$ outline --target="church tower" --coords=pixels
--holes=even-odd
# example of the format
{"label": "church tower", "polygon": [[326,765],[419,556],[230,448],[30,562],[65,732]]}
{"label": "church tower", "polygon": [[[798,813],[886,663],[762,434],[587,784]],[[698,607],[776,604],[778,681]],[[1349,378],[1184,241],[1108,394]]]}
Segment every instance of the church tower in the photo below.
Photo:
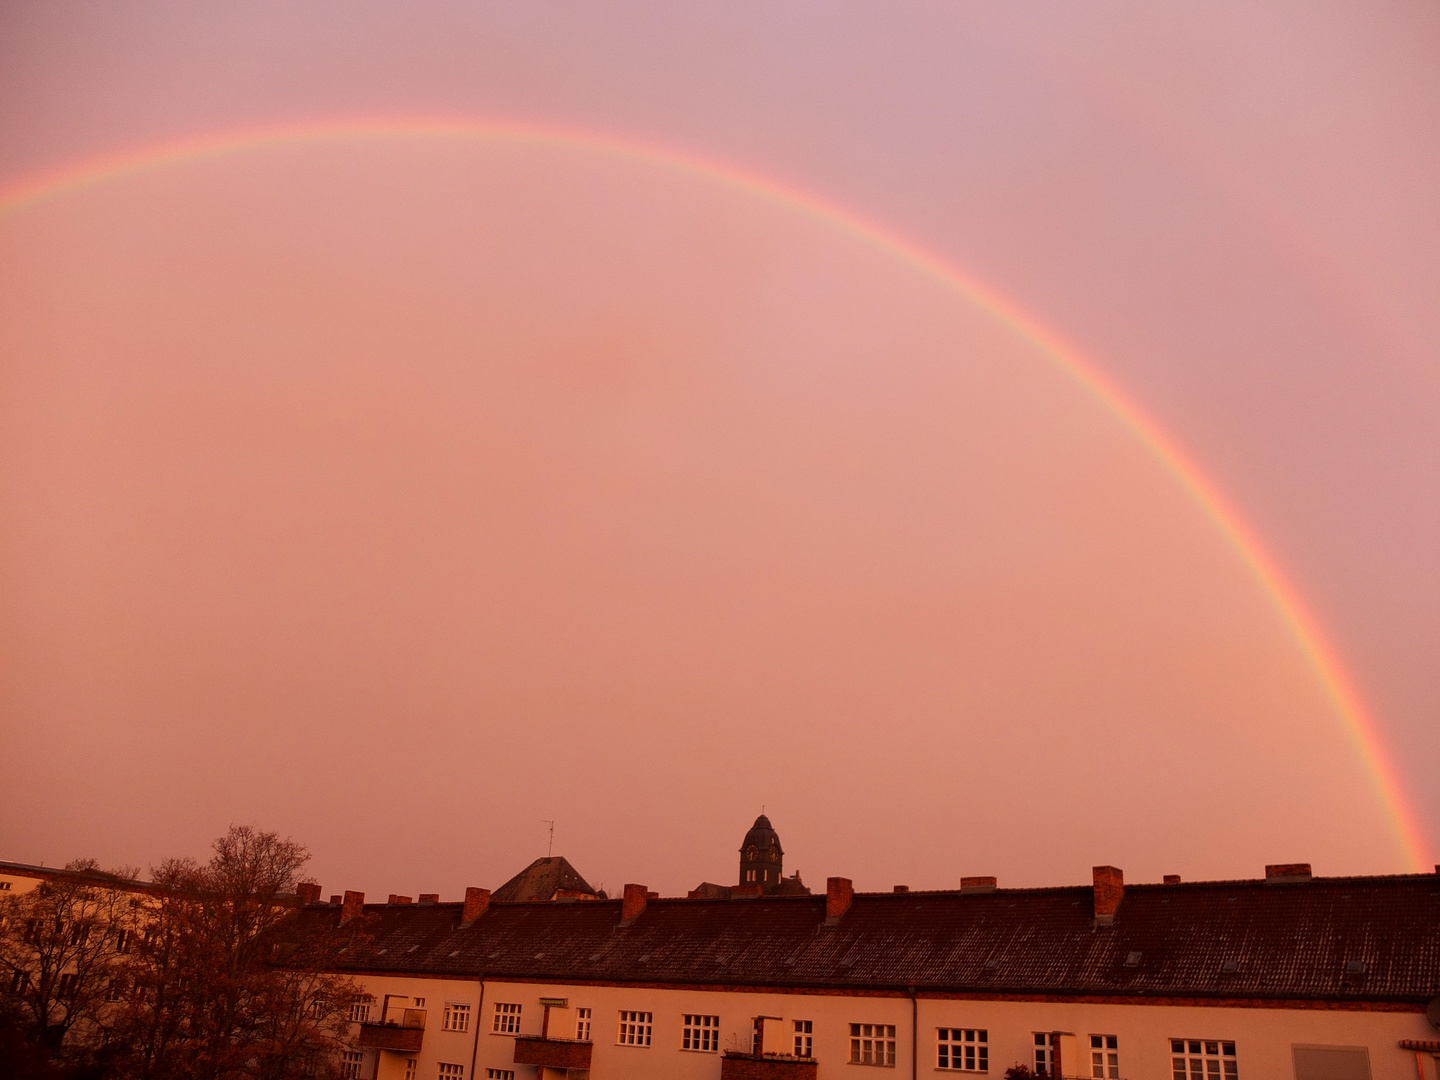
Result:
{"label": "church tower", "polygon": [[746,834],[740,852],[740,886],[745,887],[759,886],[762,894],[769,894],[779,889],[782,881],[783,851],[777,834],[767,817],[762,813]]}

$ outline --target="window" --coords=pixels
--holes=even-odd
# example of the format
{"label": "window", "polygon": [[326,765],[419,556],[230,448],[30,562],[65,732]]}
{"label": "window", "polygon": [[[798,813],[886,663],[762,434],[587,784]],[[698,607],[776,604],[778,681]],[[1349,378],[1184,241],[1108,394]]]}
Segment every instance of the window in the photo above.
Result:
{"label": "window", "polygon": [[653,1014],[649,1012],[627,1011],[619,1011],[618,1041],[619,1045],[651,1046]]}
{"label": "window", "polygon": [[0,891],[11,891],[12,883],[8,880],[4,880],[0,882]]}
{"label": "window", "polygon": [[423,997],[415,997],[413,1000],[415,1008],[425,1008],[426,999]]}
{"label": "window", "polygon": [[714,1052],[718,1051],[719,1016],[692,1014],[683,1014],[682,1049],[707,1052]]}
{"label": "window", "polygon": [[1118,1062],[1118,1037],[1113,1035],[1090,1035],[1092,1078],[1101,1078],[1105,1080],[1121,1077]]}
{"label": "window", "polygon": [[343,1051],[341,1066],[341,1075],[344,1080],[359,1080],[364,1056],[362,1051]]}
{"label": "window", "polygon": [[793,1024],[794,1032],[794,1057],[809,1058],[813,1056],[813,1021],[805,1020],[795,1020]]}
{"label": "window", "polygon": [[488,1068],[486,1072],[487,1080],[515,1080],[515,1070]]}
{"label": "window", "polygon": [[579,1041],[591,1041],[592,1010],[588,1008],[577,1008],[577,1025],[575,1038]]}
{"label": "window", "polygon": [[72,946],[82,946],[87,943],[91,932],[91,927],[87,924],[79,924],[73,927],[70,937],[70,942]]}
{"label": "window", "polygon": [[507,1034],[519,1034],[520,1028],[521,1004],[495,1002],[492,1033]]}
{"label": "window", "polygon": [[10,981],[10,993],[19,995],[25,992],[28,986],[29,980],[29,973],[23,969],[15,968]]}
{"label": "window", "polygon": [[756,882],[756,871],[752,869],[746,871],[746,883]]}
{"label": "window", "polygon": [[371,1005],[370,1001],[354,1002],[349,1009],[349,1021],[357,1023],[365,1023],[369,1021]]}
{"label": "window", "polygon": [[1233,1080],[1239,1075],[1235,1043],[1209,1040],[1171,1039],[1173,1080]]}
{"label": "window", "polygon": [[115,979],[108,983],[104,997],[104,1000],[109,1003],[113,1003],[122,1000],[123,992],[123,987],[119,979]]}
{"label": "window", "polygon": [[850,1024],[850,1063],[893,1067],[896,1063],[895,1025],[878,1024]]}
{"label": "window", "polygon": [[405,1065],[404,1080],[417,1080],[418,1066],[418,1059],[407,1059]]}
{"label": "window", "polygon": [[439,1080],[458,1080],[464,1076],[464,1064],[448,1063],[442,1062],[438,1064],[438,1076]]}
{"label": "window", "polygon": [[442,1022],[442,1030],[447,1031],[463,1032],[468,1031],[471,1005],[467,1003],[446,1002]]}
{"label": "window", "polygon": [[1050,1033],[1036,1032],[1033,1037],[1034,1045],[1034,1071],[1041,1076],[1049,1076],[1053,1061],[1052,1038]]}
{"label": "window", "polygon": [[988,1029],[961,1029],[939,1028],[938,1034],[937,1068],[973,1072],[988,1072]]}
{"label": "window", "polygon": [[79,979],[77,973],[64,973],[59,976],[57,987],[57,994],[62,997],[72,996],[78,987]]}
{"label": "window", "polygon": [[117,953],[123,954],[128,952],[131,940],[131,932],[122,928],[115,933],[115,948]]}

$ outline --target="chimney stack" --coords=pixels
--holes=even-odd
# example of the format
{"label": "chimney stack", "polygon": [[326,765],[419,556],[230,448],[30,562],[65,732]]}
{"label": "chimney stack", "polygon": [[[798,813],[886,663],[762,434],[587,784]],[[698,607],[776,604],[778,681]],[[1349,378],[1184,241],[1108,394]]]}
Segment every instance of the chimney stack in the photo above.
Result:
{"label": "chimney stack", "polygon": [[1306,882],[1312,880],[1311,863],[1294,863],[1292,864],[1270,864],[1266,866],[1266,884],[1280,884]]}
{"label": "chimney stack", "polygon": [[343,895],[341,915],[341,926],[350,921],[361,913],[363,909],[365,893],[361,892],[346,890]]}
{"label": "chimney stack", "polygon": [[303,882],[296,885],[295,894],[302,904],[318,903],[321,895],[321,887],[318,883],[308,882]]}
{"label": "chimney stack", "polygon": [[997,878],[993,876],[972,876],[961,878],[961,893],[972,893],[993,892],[997,885]]}
{"label": "chimney stack", "polygon": [[418,898],[419,904],[426,905],[430,905],[437,904],[439,900],[439,894],[425,894],[421,893]]}
{"label": "chimney stack", "polygon": [[1123,881],[1123,873],[1120,869],[1109,866],[1098,866],[1093,868],[1094,908],[1095,924],[1100,927],[1113,925],[1116,913],[1123,899],[1124,888]]}
{"label": "chimney stack", "polygon": [[850,908],[853,898],[853,887],[851,879],[840,877],[829,877],[827,881],[826,906],[826,923],[836,923]]}
{"label": "chimney stack", "polygon": [[645,885],[641,884],[628,883],[624,885],[622,904],[622,924],[627,925],[633,922],[645,909],[651,895]]}
{"label": "chimney stack", "polygon": [[1163,883],[1166,885],[1177,885],[1181,883],[1180,875],[1168,874],[1163,876]]}
{"label": "chimney stack", "polygon": [[462,927],[468,927],[487,911],[491,901],[491,890],[474,887],[467,887],[465,895],[464,907],[461,921]]}

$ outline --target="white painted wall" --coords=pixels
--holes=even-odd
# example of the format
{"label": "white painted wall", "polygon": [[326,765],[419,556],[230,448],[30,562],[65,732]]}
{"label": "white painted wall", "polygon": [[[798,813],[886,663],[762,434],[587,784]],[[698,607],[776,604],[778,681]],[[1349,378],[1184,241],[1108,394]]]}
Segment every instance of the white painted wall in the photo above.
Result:
{"label": "white painted wall", "polygon": [[[464,1063],[469,1080],[471,1052],[475,1052],[475,1076],[484,1080],[487,1068],[515,1070],[516,1080],[534,1080],[536,1069],[513,1064],[513,1039],[491,1033],[495,1002],[521,1004],[521,1033],[539,1035],[543,1017],[540,998],[568,998],[567,1018],[552,1024],[551,1036],[573,1036],[575,1010],[588,1006],[593,1012],[592,1080],[717,1080],[719,1054],[681,1050],[682,1015],[690,1012],[721,1017],[721,1049],[749,1049],[754,1016],[769,1014],[789,1022],[800,1018],[814,1022],[814,1050],[821,1080],[859,1080],[910,1077],[912,1006],[907,997],[592,986],[486,980],[482,1005],[476,981],[368,975],[361,980],[378,1001],[385,991],[426,998],[427,1028],[416,1080],[436,1080],[439,1061]],[[934,1065],[937,1027],[985,1028],[989,1034],[990,1076],[999,1078],[1012,1063],[1031,1063],[1034,1031],[1075,1032],[1084,1061],[1066,1064],[1066,1075],[1090,1076],[1088,1049],[1090,1034],[1118,1035],[1121,1073],[1125,1080],[1171,1080],[1171,1038],[1235,1041],[1240,1080],[1293,1080],[1292,1045],[1368,1046],[1373,1080],[1416,1080],[1415,1054],[1398,1049],[1399,1040],[1440,1038],[1421,1013],[1011,1001],[921,998],[917,1005],[919,1053],[917,1075],[931,1079],[943,1075]],[[894,1024],[897,1036],[897,1066],[893,1069],[848,1064],[850,1023]],[[623,1009],[654,1013],[652,1046],[645,1048],[617,1045],[618,1017]],[[444,1000],[469,1001],[480,1008],[473,1022],[479,1032],[461,1035],[439,1031]],[[1427,1055],[1425,1080],[1439,1080]]]}

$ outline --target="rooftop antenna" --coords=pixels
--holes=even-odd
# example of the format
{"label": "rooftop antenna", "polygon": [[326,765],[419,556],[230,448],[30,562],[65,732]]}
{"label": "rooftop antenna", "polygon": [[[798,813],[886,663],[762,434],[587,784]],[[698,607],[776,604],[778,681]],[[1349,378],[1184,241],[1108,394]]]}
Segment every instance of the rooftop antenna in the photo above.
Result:
{"label": "rooftop antenna", "polygon": [[547,846],[547,859],[552,857],[553,849],[553,843],[555,827],[555,820],[550,820],[542,819],[542,824],[548,825],[549,835],[549,842]]}

